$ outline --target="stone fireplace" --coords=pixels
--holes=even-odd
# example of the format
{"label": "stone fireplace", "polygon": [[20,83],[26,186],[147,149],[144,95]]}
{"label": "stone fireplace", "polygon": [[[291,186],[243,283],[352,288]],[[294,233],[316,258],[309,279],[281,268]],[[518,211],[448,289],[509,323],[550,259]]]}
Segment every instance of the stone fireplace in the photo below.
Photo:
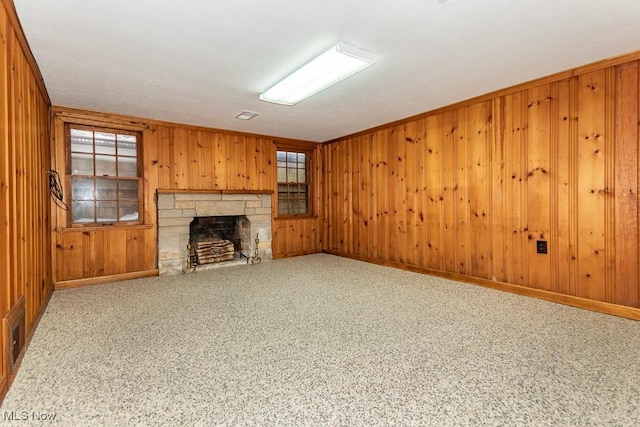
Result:
{"label": "stone fireplace", "polygon": [[253,256],[255,249],[255,237],[259,237],[258,254],[262,260],[272,260],[271,242],[272,238],[271,225],[271,194],[191,193],[167,193],[161,192],[157,194],[158,217],[158,268],[160,274],[181,274],[186,265],[187,253],[187,245],[190,239],[190,227],[194,223],[221,222],[210,218],[234,216],[247,219],[243,227],[248,229],[249,239],[244,239],[244,243],[240,242],[239,250],[246,255]]}

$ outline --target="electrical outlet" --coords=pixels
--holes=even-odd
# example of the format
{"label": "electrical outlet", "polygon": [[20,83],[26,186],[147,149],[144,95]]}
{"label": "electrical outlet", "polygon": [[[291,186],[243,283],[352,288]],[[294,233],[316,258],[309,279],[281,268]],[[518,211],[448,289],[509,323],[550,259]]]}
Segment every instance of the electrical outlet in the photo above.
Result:
{"label": "electrical outlet", "polygon": [[536,250],[538,254],[547,254],[548,252],[547,245],[547,241],[543,240],[537,240],[536,245]]}

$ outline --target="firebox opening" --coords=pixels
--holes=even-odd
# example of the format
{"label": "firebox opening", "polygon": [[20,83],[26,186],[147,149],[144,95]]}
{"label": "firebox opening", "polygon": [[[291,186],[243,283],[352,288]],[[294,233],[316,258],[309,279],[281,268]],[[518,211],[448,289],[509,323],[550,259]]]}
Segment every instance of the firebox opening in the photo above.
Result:
{"label": "firebox opening", "polygon": [[208,216],[206,217],[195,217],[189,226],[190,234],[189,240],[192,250],[192,261],[198,265],[229,261],[239,257],[241,253],[249,253],[249,245],[250,223],[246,216]]}

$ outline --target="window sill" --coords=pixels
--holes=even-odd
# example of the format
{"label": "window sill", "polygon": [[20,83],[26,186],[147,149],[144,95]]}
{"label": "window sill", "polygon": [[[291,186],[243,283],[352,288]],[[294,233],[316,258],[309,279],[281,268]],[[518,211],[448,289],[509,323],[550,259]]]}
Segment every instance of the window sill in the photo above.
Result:
{"label": "window sill", "polygon": [[104,225],[94,226],[70,227],[53,229],[55,230],[53,231],[65,233],[70,232],[86,232],[101,231],[119,229],[151,229],[154,225],[146,224],[133,224],[129,225],[123,224],[106,224]]}
{"label": "window sill", "polygon": [[283,215],[272,218],[274,221],[283,220],[317,220],[319,216],[315,215],[296,215],[282,216]]}

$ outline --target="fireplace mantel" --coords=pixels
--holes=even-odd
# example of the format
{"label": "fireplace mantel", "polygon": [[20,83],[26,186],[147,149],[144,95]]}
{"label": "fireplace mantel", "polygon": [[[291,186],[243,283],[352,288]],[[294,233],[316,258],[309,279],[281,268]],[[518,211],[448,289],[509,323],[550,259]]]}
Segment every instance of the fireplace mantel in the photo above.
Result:
{"label": "fireplace mantel", "polygon": [[250,254],[255,250],[255,235],[259,237],[258,254],[263,261],[272,259],[271,243],[272,239],[272,216],[271,191],[237,190],[172,190],[158,190],[157,195],[158,221],[158,267],[160,274],[180,274],[186,265],[187,247],[189,240],[189,225],[194,217],[211,216],[244,215],[250,222],[251,243]]}

